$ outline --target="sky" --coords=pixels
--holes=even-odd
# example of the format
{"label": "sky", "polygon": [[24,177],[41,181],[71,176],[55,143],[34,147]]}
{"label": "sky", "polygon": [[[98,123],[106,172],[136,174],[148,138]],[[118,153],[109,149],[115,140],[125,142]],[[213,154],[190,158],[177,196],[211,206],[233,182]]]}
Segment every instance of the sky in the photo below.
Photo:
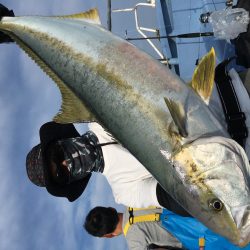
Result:
{"label": "sky", "polygon": [[[63,198],[56,198],[48,194],[45,188],[37,187],[29,181],[26,174],[25,163],[26,155],[33,146],[39,143],[38,131],[42,124],[52,119],[59,109],[61,101],[59,92],[54,84],[27,55],[14,44],[0,44],[0,127],[1,134],[0,147],[0,174],[1,178],[0,185],[0,250],[35,250],[46,249],[50,250],[95,249],[123,250],[127,249],[126,242],[122,236],[112,239],[100,239],[89,236],[82,227],[85,216],[90,209],[98,205],[107,206],[113,206],[121,210],[125,208],[115,204],[111,190],[103,176],[96,174],[92,176],[89,184],[83,195],[76,201],[72,203]],[[106,1],[100,0],[92,1],[88,0],[45,0],[41,1],[31,0],[2,0],[1,3],[10,9],[14,9],[15,15],[60,15],[77,13],[98,6],[102,23],[106,26]],[[113,14],[113,30],[123,37],[127,28],[134,34],[133,18],[132,14],[126,13],[122,17],[117,14]],[[112,8],[125,7],[133,7],[136,1],[129,1],[115,0]],[[87,128],[82,125],[78,125],[79,132],[83,133]]]}

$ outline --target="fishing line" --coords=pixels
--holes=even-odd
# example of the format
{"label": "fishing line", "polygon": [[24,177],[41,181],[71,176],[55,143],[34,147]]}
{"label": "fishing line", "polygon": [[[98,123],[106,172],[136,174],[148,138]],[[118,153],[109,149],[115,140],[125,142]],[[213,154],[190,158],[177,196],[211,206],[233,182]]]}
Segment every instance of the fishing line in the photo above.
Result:
{"label": "fishing line", "polygon": [[[201,36],[199,36],[198,50],[198,57],[196,63],[197,66],[199,64],[200,54],[200,49],[201,45],[200,47],[201,43]],[[201,32],[201,24],[200,26],[200,34]]]}
{"label": "fishing line", "polygon": [[216,5],[214,1],[215,0],[212,0],[212,2],[214,6],[214,9],[216,12],[217,8],[216,10]]}

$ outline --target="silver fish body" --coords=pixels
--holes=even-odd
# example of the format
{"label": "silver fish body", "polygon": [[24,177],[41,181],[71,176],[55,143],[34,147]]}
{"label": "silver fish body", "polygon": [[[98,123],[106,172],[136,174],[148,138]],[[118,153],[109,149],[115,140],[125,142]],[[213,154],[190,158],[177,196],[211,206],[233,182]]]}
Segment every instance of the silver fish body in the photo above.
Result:
{"label": "silver fish body", "polygon": [[[197,94],[170,71],[149,56],[132,45],[110,33],[100,26],[81,20],[45,17],[5,17],[0,24],[0,29],[11,36],[56,82],[60,82],[67,86],[84,104],[89,112],[146,167],[170,195],[195,217],[201,221],[212,230],[226,237],[236,244],[244,246],[250,241],[250,201],[249,180],[250,172],[247,158],[242,148],[236,143],[230,139],[225,129],[213,115],[207,106]],[[178,104],[179,110],[180,122],[185,128],[186,134],[180,132],[165,102],[164,97]]]}

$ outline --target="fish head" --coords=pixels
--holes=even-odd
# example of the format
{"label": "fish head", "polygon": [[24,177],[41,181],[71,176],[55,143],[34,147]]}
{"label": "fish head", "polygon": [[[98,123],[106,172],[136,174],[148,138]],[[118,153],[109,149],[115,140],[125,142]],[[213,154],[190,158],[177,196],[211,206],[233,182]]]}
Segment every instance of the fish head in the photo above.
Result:
{"label": "fish head", "polygon": [[188,193],[188,207],[191,214],[206,225],[213,231],[225,237],[235,244],[241,246],[246,246],[250,241],[250,199],[249,180],[250,172],[248,159],[243,148],[233,140],[222,137],[211,137],[197,140],[183,147],[173,158],[174,165]]}

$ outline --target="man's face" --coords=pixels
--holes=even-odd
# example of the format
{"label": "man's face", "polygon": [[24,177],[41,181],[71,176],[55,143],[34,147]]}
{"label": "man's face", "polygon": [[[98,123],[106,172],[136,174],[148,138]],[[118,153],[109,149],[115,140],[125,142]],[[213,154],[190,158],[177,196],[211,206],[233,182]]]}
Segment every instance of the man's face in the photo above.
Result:
{"label": "man's face", "polygon": [[53,161],[50,162],[49,170],[52,178],[57,184],[64,185],[69,183],[70,177],[70,172],[67,166],[66,161],[67,160],[63,160],[63,161],[57,163]]}
{"label": "man's face", "polygon": [[103,161],[101,156],[99,166],[96,162],[96,159],[99,159],[98,155],[93,146],[85,142],[84,138],[80,137],[74,138],[68,138],[63,140],[59,140],[49,146],[47,154],[48,169],[51,177],[54,182],[61,185],[67,185],[76,181],[81,180],[88,176],[92,172],[103,168]]}

